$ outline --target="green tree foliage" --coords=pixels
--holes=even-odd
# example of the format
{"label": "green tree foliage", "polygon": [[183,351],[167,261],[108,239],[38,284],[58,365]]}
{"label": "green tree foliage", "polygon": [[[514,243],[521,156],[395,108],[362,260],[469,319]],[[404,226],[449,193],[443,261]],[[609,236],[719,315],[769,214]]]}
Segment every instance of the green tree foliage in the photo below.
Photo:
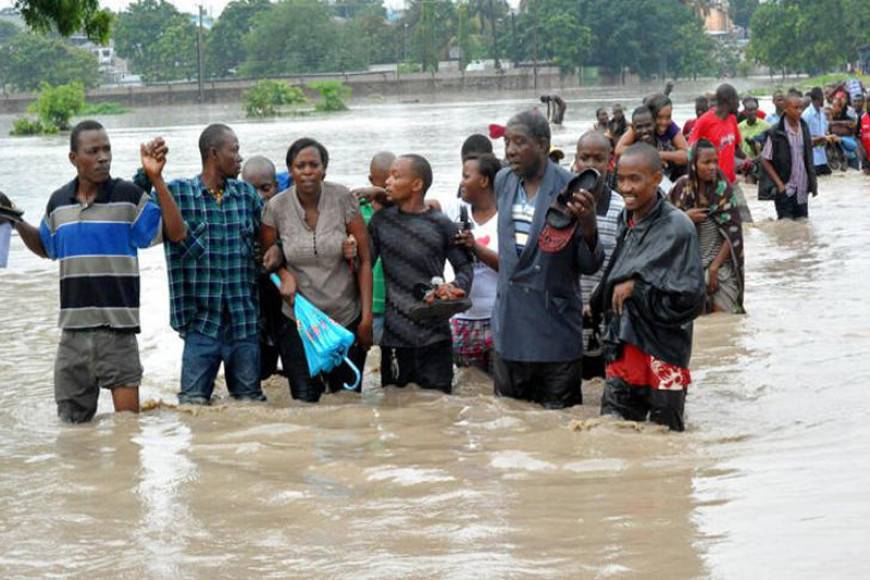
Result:
{"label": "green tree foliage", "polygon": [[748,50],[749,54],[760,63],[785,72],[810,72],[830,70],[843,62],[851,56],[855,46],[863,42],[866,34],[866,28],[855,36],[850,35],[848,22],[852,15],[845,19],[845,0],[771,0],[760,5],[753,15],[751,22],[752,37]]}
{"label": "green tree foliage", "polygon": [[56,86],[78,81],[88,87],[96,85],[99,75],[99,67],[97,57],[89,51],[68,45],[62,39],[29,32],[19,34],[13,37],[0,48],[0,81],[20,91],[33,91],[39,88],[40,82]]}
{"label": "green tree foliage", "polygon": [[373,8],[383,8],[382,0],[341,0],[330,4],[331,13],[337,18],[350,19],[354,18],[360,13],[368,11]]}
{"label": "green tree foliage", "polygon": [[100,8],[98,0],[15,0],[14,6],[20,12],[28,27],[39,32],[57,31],[61,36],[68,37],[83,30],[91,40],[104,44],[108,41],[113,20],[113,16],[108,10]]}
{"label": "green tree foliage", "polygon": [[759,6],[759,0],[730,0],[729,7],[729,14],[734,24],[747,29],[750,25],[751,19],[755,11]]}
{"label": "green tree foliage", "polygon": [[0,47],[21,33],[20,29],[14,24],[10,22],[6,21],[0,21]]}
{"label": "green tree foliage", "polygon": [[584,24],[577,6],[558,0],[541,0],[538,4],[538,58],[550,61],[558,66],[562,74],[571,74],[588,61],[591,52],[592,36],[592,30]]}
{"label": "green tree foliage", "polygon": [[401,25],[407,24],[412,33],[411,44],[411,51],[413,60],[420,62],[423,70],[430,72],[438,71],[438,62],[447,58],[451,41],[454,37],[458,28],[456,5],[449,0],[410,0]]}
{"label": "green tree foliage", "polygon": [[216,77],[223,77],[230,76],[246,60],[245,36],[251,31],[253,24],[253,19],[256,15],[271,9],[270,0],[234,0],[226,6],[209,33],[205,48],[205,57],[206,75]]}
{"label": "green tree foliage", "polygon": [[145,81],[159,81],[189,79],[195,76],[197,63],[196,46],[196,27],[187,16],[182,14],[170,3],[165,0],[138,0],[119,16],[114,35],[116,51],[120,57],[130,60],[132,69],[141,75]]}
{"label": "green tree foliage", "polygon": [[669,76],[676,78],[691,78],[696,79],[700,76],[723,76],[717,57],[720,53],[720,43],[705,33],[702,23],[697,19],[691,19],[679,26],[671,40],[673,46],[669,63]]}
{"label": "green tree foliage", "polygon": [[352,91],[350,87],[338,81],[319,81],[307,84],[309,88],[318,92],[323,100],[315,104],[315,110],[322,112],[346,111],[348,108],[344,101],[352,96]]}
{"label": "green tree foliage", "polygon": [[85,108],[85,93],[84,86],[78,82],[54,87],[46,83],[40,84],[40,93],[37,101],[28,107],[28,113],[34,114],[38,117],[34,119],[22,117],[16,119],[13,124],[12,135],[52,134],[62,130],[70,130],[70,119]]}
{"label": "green tree foliage", "polygon": [[380,2],[356,11],[347,23],[349,34],[357,38],[362,48],[365,61],[372,64],[398,62],[403,59],[402,48],[402,27],[389,23],[386,17],[386,10]]}
{"label": "green tree foliage", "polygon": [[244,76],[263,76],[293,73],[358,70],[367,67],[365,51],[359,39],[347,25],[333,20],[329,8],[316,0],[283,0],[269,10],[255,16],[253,28],[246,38],[245,43],[247,58],[241,70]]}
{"label": "green tree foliage", "polygon": [[262,79],[254,86],[244,92],[243,97],[244,108],[248,117],[266,117],[278,115],[284,106],[306,103],[307,99],[300,87],[292,87],[284,81],[269,79]]}
{"label": "green tree foliage", "polygon": [[85,95],[84,86],[77,81],[69,84],[53,87],[46,83],[40,84],[40,94],[38,100],[28,110],[36,114],[44,127],[51,127],[64,131],[70,129],[70,119],[82,110],[85,106]]}

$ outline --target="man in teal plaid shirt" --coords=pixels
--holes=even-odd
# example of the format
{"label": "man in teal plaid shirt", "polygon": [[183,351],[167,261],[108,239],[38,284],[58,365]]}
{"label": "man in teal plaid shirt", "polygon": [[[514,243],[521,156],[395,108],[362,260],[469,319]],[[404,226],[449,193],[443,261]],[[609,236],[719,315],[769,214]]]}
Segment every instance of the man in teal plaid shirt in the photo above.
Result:
{"label": "man in teal plaid shirt", "polygon": [[[177,243],[164,243],[169,274],[171,325],[182,336],[184,343],[179,403],[207,405],[210,401],[219,367],[223,362],[229,394],[235,399],[265,401],[260,385],[257,266],[254,243],[259,234],[263,204],[252,185],[236,179],[241,169],[238,138],[227,125],[211,124],[202,132],[199,141],[203,173],[191,179],[176,179],[166,185],[161,176],[149,183],[141,170],[135,180],[144,190],[167,188],[180,209],[187,231],[185,239]],[[148,147],[162,146],[162,140],[155,140]]]}

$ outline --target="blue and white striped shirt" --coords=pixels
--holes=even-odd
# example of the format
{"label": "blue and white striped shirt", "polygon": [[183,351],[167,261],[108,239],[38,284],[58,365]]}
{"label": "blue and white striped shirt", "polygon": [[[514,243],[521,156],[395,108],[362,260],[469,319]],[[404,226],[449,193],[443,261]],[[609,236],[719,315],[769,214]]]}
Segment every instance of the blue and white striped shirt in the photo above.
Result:
{"label": "blue and white striped shirt", "polygon": [[77,200],[78,182],[77,178],[52,194],[39,229],[42,244],[49,257],[60,262],[60,327],[64,329],[83,329],[104,327],[139,332],[139,274],[137,249],[148,247],[162,240],[162,221],[160,208],[137,185],[118,179],[109,179],[102,185],[94,202],[86,205]]}

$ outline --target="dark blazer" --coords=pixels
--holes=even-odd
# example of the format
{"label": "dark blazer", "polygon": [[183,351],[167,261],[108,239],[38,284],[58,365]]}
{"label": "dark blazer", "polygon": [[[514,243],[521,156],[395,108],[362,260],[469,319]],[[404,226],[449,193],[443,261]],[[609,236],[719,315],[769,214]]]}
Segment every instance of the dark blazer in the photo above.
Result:
{"label": "dark blazer", "polygon": [[520,178],[508,168],[502,169],[495,178],[495,189],[498,201],[499,273],[497,295],[493,311],[492,324],[496,351],[504,360],[534,362],[564,362],[578,360],[582,355],[582,301],[580,289],[580,274],[594,274],[604,261],[604,252],[597,240],[593,250],[584,242],[582,229],[578,227],[571,242],[561,252],[549,253],[540,250],[536,242],[545,225],[545,214],[557,195],[572,177],[572,173],[549,161],[545,174],[536,196],[536,207],[527,244],[521,254],[517,255],[515,231],[511,210],[520,184]]}

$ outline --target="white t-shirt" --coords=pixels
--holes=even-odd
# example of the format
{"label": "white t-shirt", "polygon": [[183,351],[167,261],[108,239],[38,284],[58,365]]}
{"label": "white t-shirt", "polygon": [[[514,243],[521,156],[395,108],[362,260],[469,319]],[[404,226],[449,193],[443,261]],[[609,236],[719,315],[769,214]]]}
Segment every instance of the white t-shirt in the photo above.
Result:
{"label": "white t-shirt", "polygon": [[[476,260],[474,264],[474,278],[470,295],[473,305],[469,310],[457,315],[457,318],[468,320],[478,320],[491,318],[497,289],[498,273],[481,261]],[[469,206],[469,217],[474,226],[472,232],[477,243],[495,252],[498,252],[498,233],[497,229],[498,219],[497,213],[481,225],[474,220],[473,214]]]}

